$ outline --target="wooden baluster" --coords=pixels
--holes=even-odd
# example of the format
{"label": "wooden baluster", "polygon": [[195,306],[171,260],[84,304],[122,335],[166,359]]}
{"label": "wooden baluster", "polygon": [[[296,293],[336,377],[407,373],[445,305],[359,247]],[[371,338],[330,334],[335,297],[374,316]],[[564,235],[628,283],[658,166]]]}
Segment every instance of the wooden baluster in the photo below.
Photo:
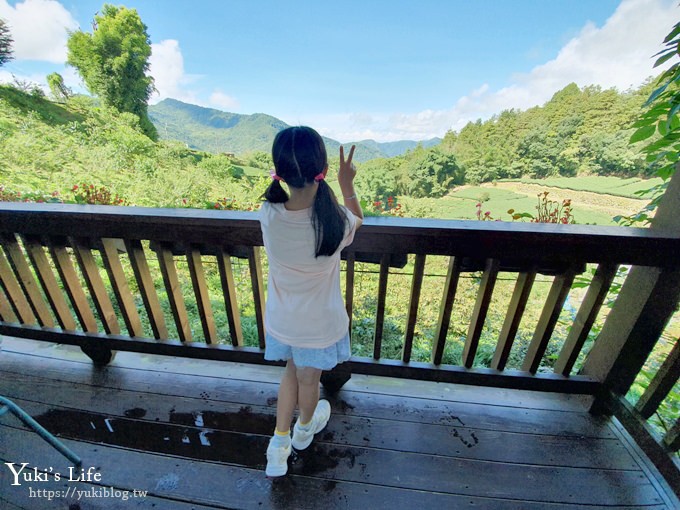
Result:
{"label": "wooden baluster", "polygon": [[499,268],[499,261],[495,259],[487,259],[484,272],[473,311],[463,352],[463,365],[467,368],[471,368],[476,354],[484,323],[491,300]]}
{"label": "wooden baluster", "polygon": [[218,340],[210,299],[200,252],[197,247],[192,246],[187,251],[187,260],[199,312],[206,344],[215,344]]}
{"label": "wooden baluster", "polygon": [[381,258],[379,276],[378,295],[374,339],[374,348],[373,357],[375,360],[379,360],[381,356],[381,351],[383,332],[387,289],[389,269],[390,255],[389,253],[384,253]]}
{"label": "wooden baluster", "polygon": [[164,315],[159,300],[158,293],[153,281],[146,256],[142,244],[140,240],[125,239],[125,244],[129,258],[147,313],[154,336],[157,339],[167,340],[169,337]]}
{"label": "wooden baluster", "polygon": [[20,287],[3,251],[0,249],[0,282],[7,295],[17,317],[22,324],[33,325],[37,323],[35,316],[26,298]]}
{"label": "wooden baluster", "polygon": [[84,291],[70,257],[65,247],[50,242],[49,249],[51,255],[65,288],[75,312],[83,330],[89,333],[94,333],[98,331],[98,324],[90,306]]}
{"label": "wooden baluster", "polygon": [[44,327],[54,327],[55,325],[53,318],[41,293],[37,282],[32,273],[24,255],[16,239],[13,234],[2,235],[2,242],[9,261],[14,270],[18,281],[39,324]]}
{"label": "wooden baluster", "polygon": [[140,317],[122,265],[120,260],[118,247],[120,246],[120,241],[116,239],[102,238],[100,251],[102,255],[104,266],[107,272],[122,315],[127,328],[128,332],[131,337],[143,337],[144,335]]}
{"label": "wooden baluster", "polygon": [[353,311],[354,284],[355,274],[355,267],[356,253],[352,251],[347,253],[346,262],[346,284],[345,293],[346,309],[349,320],[349,324],[348,328],[351,336],[352,327]]}
{"label": "wooden baluster", "polygon": [[523,363],[522,370],[535,373],[539,366],[546,349],[555,326],[572,285],[575,275],[574,271],[570,269],[564,273],[555,277],[536,327],[534,334]]}
{"label": "wooden baluster", "polygon": [[233,346],[243,346],[244,342],[236,293],[236,288],[230,254],[222,249],[218,255],[217,260],[225,303],[225,307],[228,320],[231,341]]}
{"label": "wooden baluster", "polygon": [[265,302],[261,261],[260,246],[253,246],[248,251],[248,256],[255,311],[259,345],[261,349],[265,349],[265,337],[264,318]]}
{"label": "wooden baluster", "polygon": [[162,243],[157,253],[159,265],[164,282],[171,310],[176,326],[179,338],[183,342],[192,341],[192,335],[188,315],[177,272],[172,252],[169,245]]}
{"label": "wooden baluster", "polygon": [[597,269],[592,281],[581,304],[554,368],[554,372],[566,376],[570,374],[599,312],[617,271],[618,265],[612,264],[600,264]]}
{"label": "wooden baluster", "polygon": [[437,331],[434,338],[433,354],[432,359],[435,365],[441,364],[450,322],[450,318],[457,289],[460,275],[461,261],[459,257],[450,257],[448,270],[442,298],[437,326]]}
{"label": "wooden baluster", "polygon": [[680,448],[680,419],[678,419],[670,430],[665,434],[663,441],[664,445],[669,451],[674,452],[678,451]]}
{"label": "wooden baluster", "polygon": [[37,239],[30,239],[22,238],[24,246],[41,284],[44,292],[61,328],[65,330],[75,331],[76,324],[62,291],[56,279],[52,268],[45,253],[43,246]]}
{"label": "wooden baluster", "polygon": [[107,334],[120,334],[120,326],[112,303],[107,292],[103,281],[99,272],[99,268],[90,249],[87,244],[86,240],[74,238],[69,240],[73,248],[76,258],[101,320],[104,329]]}
{"label": "wooden baluster", "polygon": [[536,275],[536,270],[519,273],[510,302],[504,323],[502,327],[498,343],[491,364],[490,368],[498,370],[504,370],[514,342],[517,331],[527,304]]}
{"label": "wooden baluster", "polygon": [[413,340],[418,310],[419,300],[422,287],[426,258],[425,254],[416,254],[415,259],[413,277],[412,281],[406,330],[404,342],[404,347],[402,355],[402,361],[409,362],[411,358]]}
{"label": "wooden baluster", "polygon": [[12,308],[10,303],[2,290],[2,285],[0,285],[0,320],[7,322],[19,322],[17,317]]}
{"label": "wooden baluster", "polygon": [[639,399],[635,407],[645,420],[652,416],[680,378],[680,339],[678,339],[673,348],[645,391]]}

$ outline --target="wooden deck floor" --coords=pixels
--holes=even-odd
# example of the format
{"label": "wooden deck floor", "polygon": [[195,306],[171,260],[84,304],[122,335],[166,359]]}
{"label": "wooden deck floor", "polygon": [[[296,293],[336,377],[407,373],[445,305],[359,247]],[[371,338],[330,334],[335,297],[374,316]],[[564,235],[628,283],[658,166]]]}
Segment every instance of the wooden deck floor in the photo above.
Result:
{"label": "wooden deck floor", "polygon": [[[106,369],[96,369],[77,348],[6,338],[0,353],[0,394],[14,401],[83,458],[84,480],[69,480],[69,462],[11,415],[0,416],[0,509],[112,509],[151,508],[173,510],[220,508],[340,508],[359,509],[444,508],[522,509],[553,508],[679,508],[678,502],[616,421],[587,414],[587,397],[355,376],[331,401],[334,413],[326,430],[320,433],[311,447],[293,458],[288,476],[273,481],[264,477],[264,451],[274,424],[277,383],[280,369],[122,353]],[[37,478],[16,485],[7,462],[30,464],[23,472]]]}

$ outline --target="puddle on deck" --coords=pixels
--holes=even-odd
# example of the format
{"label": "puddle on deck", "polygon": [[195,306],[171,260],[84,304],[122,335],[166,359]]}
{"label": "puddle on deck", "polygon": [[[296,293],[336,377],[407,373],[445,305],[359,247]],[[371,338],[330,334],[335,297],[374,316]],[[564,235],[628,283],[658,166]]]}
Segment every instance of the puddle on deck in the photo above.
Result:
{"label": "puddle on deck", "polygon": [[[253,412],[251,406],[243,406],[236,413],[207,411],[188,413],[170,412],[168,422],[143,420],[147,412],[140,407],[126,410],[123,418],[77,410],[52,409],[34,419],[56,436],[146,451],[180,456],[188,458],[233,464],[255,469],[265,469],[265,454],[271,432],[275,426],[275,416]],[[333,434],[321,432],[311,446],[302,452],[293,452],[289,461],[289,472],[304,475],[316,475],[336,468],[341,460],[345,460],[348,467],[353,468],[357,454],[352,447],[341,447],[316,442],[332,440]]]}

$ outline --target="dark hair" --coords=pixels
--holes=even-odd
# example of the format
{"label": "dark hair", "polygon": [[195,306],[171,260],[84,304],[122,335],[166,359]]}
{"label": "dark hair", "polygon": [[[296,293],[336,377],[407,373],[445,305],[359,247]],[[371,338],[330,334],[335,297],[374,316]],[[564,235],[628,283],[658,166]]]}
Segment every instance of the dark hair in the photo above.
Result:
{"label": "dark hair", "polygon": [[[304,126],[287,128],[277,133],[272,146],[272,156],[277,176],[284,180],[290,187],[301,188],[314,181],[316,176],[327,168],[327,155],[323,139],[314,129]],[[336,251],[344,236],[347,217],[340,207],[332,190],[324,180],[320,180],[312,211],[312,224],[315,231],[315,257],[322,255],[329,256]],[[283,203],[289,199],[279,180],[273,180],[264,195],[266,200],[273,203]]]}

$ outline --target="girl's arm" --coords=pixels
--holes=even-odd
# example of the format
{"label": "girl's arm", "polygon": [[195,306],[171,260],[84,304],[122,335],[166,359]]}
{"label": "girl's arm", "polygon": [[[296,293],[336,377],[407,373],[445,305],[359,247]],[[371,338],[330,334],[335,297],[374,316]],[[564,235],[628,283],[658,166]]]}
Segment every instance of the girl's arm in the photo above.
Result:
{"label": "girl's arm", "polygon": [[340,162],[338,174],[338,179],[344,201],[345,207],[351,211],[357,218],[357,229],[361,226],[363,218],[363,212],[358,198],[354,189],[353,182],[356,172],[356,168],[352,161],[355,145],[352,145],[347,160],[344,157],[344,149],[342,145],[340,147]]}

